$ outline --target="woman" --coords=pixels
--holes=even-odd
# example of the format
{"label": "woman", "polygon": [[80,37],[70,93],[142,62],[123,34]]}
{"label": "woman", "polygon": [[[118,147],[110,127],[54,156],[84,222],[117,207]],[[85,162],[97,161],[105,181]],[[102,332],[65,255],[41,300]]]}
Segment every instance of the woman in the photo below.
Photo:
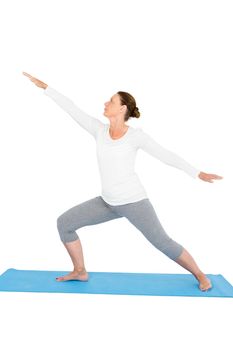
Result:
{"label": "woman", "polygon": [[184,268],[192,273],[198,281],[200,290],[207,291],[212,287],[211,282],[197,265],[193,258],[184,247],[169,237],[162,227],[144,188],[134,170],[134,163],[137,150],[140,148],[167,164],[183,170],[189,175],[195,178],[197,177],[204,181],[212,182],[223,177],[214,174],[210,174],[199,171],[177,155],[167,150],[161,146],[151,137],[140,128],[134,128],[125,124],[128,119],[134,117],[139,118],[140,114],[134,98],[129,93],[120,91],[113,95],[109,102],[105,103],[104,115],[109,119],[111,125],[105,124],[81,111],[72,101],[41,81],[27,73],[23,72],[36,86],[44,89],[44,93],[48,96],[73,117],[76,122],[93,136],[96,142],[98,163],[101,179],[102,195],[86,201],[68,210],[57,219],[57,226],[61,239],[71,258],[74,268],[72,272],[64,276],[58,277],[57,281],[77,280],[88,281],[88,274],[85,268],[82,247],[79,237],[75,231],[84,226],[93,225],[119,218],[125,217],[159,250]]}

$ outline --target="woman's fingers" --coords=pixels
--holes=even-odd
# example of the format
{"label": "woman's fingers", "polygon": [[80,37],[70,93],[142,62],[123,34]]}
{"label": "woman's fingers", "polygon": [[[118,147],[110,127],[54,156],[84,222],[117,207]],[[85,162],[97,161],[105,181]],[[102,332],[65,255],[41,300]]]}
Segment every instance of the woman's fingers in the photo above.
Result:
{"label": "woman's fingers", "polygon": [[214,174],[210,174],[202,172],[199,174],[199,178],[203,180],[204,181],[211,182],[211,183],[215,182],[212,180],[219,180],[223,178],[224,177]]}
{"label": "woman's fingers", "polygon": [[221,176],[219,176],[215,174],[209,174],[210,178],[212,179],[216,179],[216,180],[224,178]]}
{"label": "woman's fingers", "polygon": [[33,78],[31,75],[25,72],[23,72],[24,75],[30,78]]}
{"label": "woman's fingers", "polygon": [[37,87],[41,88],[46,89],[48,85],[43,82],[40,80],[36,78],[25,72],[22,73],[29,78]]}
{"label": "woman's fingers", "polygon": [[26,76],[33,82],[37,81],[37,79],[29,74],[25,72],[22,73]]}
{"label": "woman's fingers", "polygon": [[25,72],[22,73],[29,78],[31,78],[29,79],[33,82],[38,82],[36,81],[40,82],[38,79]]}

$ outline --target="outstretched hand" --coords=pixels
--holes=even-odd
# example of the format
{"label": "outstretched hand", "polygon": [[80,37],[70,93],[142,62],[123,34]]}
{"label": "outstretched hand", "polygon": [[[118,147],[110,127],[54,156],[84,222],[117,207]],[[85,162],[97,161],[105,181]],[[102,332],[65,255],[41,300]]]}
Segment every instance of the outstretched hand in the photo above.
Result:
{"label": "outstretched hand", "polygon": [[34,77],[29,74],[25,72],[23,72],[23,75],[27,76],[34,84],[35,82],[35,85],[41,88],[46,89],[48,85]]}
{"label": "outstretched hand", "polygon": [[221,176],[219,176],[215,174],[210,174],[202,172],[200,172],[198,176],[201,180],[213,183],[214,181],[212,180],[216,180],[223,179],[223,177]]}

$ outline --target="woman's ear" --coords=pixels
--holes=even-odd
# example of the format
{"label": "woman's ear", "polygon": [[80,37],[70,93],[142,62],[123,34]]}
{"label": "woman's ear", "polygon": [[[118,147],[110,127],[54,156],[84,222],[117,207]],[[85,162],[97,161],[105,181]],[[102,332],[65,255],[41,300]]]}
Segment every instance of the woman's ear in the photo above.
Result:
{"label": "woman's ear", "polygon": [[126,105],[122,105],[120,108],[121,112],[123,112],[125,114],[127,110],[127,106]]}

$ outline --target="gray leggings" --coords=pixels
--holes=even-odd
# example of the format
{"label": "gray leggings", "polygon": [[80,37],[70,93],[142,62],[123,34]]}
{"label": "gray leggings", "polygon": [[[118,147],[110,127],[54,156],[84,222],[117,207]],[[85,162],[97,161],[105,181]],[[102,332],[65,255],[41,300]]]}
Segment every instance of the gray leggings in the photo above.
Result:
{"label": "gray leggings", "polygon": [[150,242],[153,245],[172,260],[176,260],[180,255],[183,249],[182,246],[168,236],[161,225],[153,207],[149,199],[146,198],[136,202],[121,205],[113,206],[105,202],[101,196],[97,196],[78,205],[70,209],[57,218],[57,226],[61,240],[64,243],[74,241],[79,238],[75,230],[79,229],[85,226],[93,225],[124,217],[128,219],[137,229],[141,231]]}

